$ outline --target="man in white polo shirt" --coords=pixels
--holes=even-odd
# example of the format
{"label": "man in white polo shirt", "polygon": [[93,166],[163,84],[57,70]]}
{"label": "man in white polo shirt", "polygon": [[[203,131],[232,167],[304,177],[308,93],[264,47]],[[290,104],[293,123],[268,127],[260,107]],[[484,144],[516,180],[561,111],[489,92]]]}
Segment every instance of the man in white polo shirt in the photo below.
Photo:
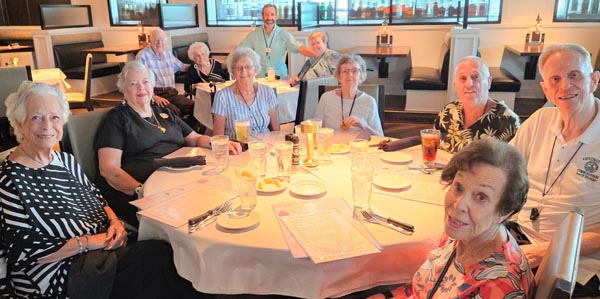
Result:
{"label": "man in white polo shirt", "polygon": [[600,268],[600,117],[600,100],[594,98],[593,93],[597,87],[600,76],[599,71],[593,71],[589,52],[584,48],[576,44],[546,45],[539,59],[539,69],[543,80],[541,86],[546,96],[556,107],[539,109],[524,122],[511,142],[526,158],[530,183],[530,188],[526,204],[518,215],[517,222],[531,244],[521,246],[532,268],[538,266],[545,253],[553,233],[573,207],[580,207],[584,212],[584,229],[576,288],[575,293],[584,296],[600,296],[598,287]]}

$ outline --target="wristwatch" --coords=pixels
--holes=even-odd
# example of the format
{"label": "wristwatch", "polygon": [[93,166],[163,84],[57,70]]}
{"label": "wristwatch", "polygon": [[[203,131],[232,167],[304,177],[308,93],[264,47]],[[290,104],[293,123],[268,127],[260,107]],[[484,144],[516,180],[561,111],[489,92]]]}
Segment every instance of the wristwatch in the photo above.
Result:
{"label": "wristwatch", "polygon": [[135,193],[139,199],[140,198],[142,197],[142,189],[143,185],[141,184],[139,184],[135,189]]}

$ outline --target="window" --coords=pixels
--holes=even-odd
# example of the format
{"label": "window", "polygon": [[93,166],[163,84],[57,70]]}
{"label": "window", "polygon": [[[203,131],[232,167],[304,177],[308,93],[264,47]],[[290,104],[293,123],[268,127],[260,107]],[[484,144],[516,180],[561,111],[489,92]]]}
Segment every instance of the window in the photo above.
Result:
{"label": "window", "polygon": [[[205,0],[207,14],[206,19],[207,26],[249,26],[255,21],[260,23],[262,6],[267,3],[274,3],[278,9],[278,24],[282,26],[297,26],[305,20],[298,20],[298,3],[309,3],[317,5],[313,13],[306,11],[307,6],[301,8],[303,18],[316,15],[319,26],[362,25],[380,25],[386,18],[391,25],[438,24],[445,24],[461,22],[464,1],[454,0],[440,0],[436,1],[428,0],[283,0],[263,1],[255,0],[250,1],[234,0]],[[469,18],[469,23],[499,23],[501,19],[502,0],[471,0],[468,8]]]}
{"label": "window", "polygon": [[554,22],[596,22],[600,21],[600,0],[556,0],[554,12]]}
{"label": "window", "polygon": [[144,26],[159,26],[159,4],[163,4],[167,3],[167,0],[108,0],[108,4],[111,26],[136,26],[140,20]]}

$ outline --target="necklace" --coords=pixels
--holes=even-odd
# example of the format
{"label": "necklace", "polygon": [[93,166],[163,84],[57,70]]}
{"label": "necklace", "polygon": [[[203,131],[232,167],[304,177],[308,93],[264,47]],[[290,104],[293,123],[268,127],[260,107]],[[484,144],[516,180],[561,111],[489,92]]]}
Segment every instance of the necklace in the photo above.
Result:
{"label": "necklace", "polygon": [[45,163],[36,159],[26,151],[25,150],[22,146],[19,146],[19,147],[24,154],[30,159],[35,162],[43,166],[45,166],[49,164],[49,162],[47,163]]}
{"label": "necklace", "polygon": [[[344,119],[343,106],[343,92],[340,88],[340,99],[341,105],[342,123]],[[350,110],[348,116],[351,116],[355,103],[356,98],[358,93],[358,90],[357,90],[354,96]]]}
{"label": "necklace", "polygon": [[555,137],[551,151],[550,158],[549,158],[547,171],[544,184],[544,188],[542,194],[542,198],[539,203],[537,207],[532,209],[530,215],[530,220],[534,221],[538,219],[540,215],[542,205],[546,194],[548,194],[558,180],[563,174],[568,166],[582,147],[584,143],[581,143],[569,159],[557,176],[547,189],[546,189],[548,181],[553,154],[555,147],[557,137]]}
{"label": "necklace", "polygon": [[[244,97],[242,92],[239,88],[238,86],[237,90],[240,95],[242,98],[245,105],[249,108],[250,108],[250,104],[248,104],[248,102],[245,97]],[[256,92],[254,92],[254,98],[253,98],[255,101],[256,97]]]}
{"label": "necklace", "polygon": [[166,128],[162,126],[156,117],[153,111],[151,111],[151,113],[156,123],[157,124],[154,124],[150,122],[144,118],[142,117],[143,120],[147,123],[157,128],[164,134],[166,132]]}

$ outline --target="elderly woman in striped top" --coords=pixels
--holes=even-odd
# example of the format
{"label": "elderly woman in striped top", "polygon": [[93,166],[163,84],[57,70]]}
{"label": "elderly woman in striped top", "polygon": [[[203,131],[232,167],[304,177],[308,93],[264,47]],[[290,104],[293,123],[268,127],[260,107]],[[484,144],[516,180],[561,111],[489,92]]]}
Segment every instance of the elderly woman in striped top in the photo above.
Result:
{"label": "elderly woman in striped top", "polygon": [[239,139],[235,131],[235,120],[248,120],[250,124],[251,133],[261,133],[279,130],[279,124],[277,114],[277,98],[272,88],[258,83],[254,82],[257,72],[260,67],[260,58],[256,52],[249,48],[245,47],[239,47],[229,55],[227,59],[228,68],[236,79],[235,83],[228,87],[224,88],[216,93],[212,110],[214,126],[214,135],[227,135],[232,139]]}
{"label": "elderly woman in striped top", "polygon": [[[11,94],[6,101],[8,118],[20,144],[0,165],[0,298],[124,298],[199,298],[201,294],[197,293],[189,283],[178,276],[172,260],[172,251],[168,243],[156,240],[142,241],[126,246],[127,236],[124,226],[104,200],[98,189],[90,182],[72,155],[64,152],[57,152],[52,149],[62,137],[63,125],[70,113],[66,97],[58,88],[41,83],[24,82],[17,92]],[[99,268],[104,271],[88,271]]]}

